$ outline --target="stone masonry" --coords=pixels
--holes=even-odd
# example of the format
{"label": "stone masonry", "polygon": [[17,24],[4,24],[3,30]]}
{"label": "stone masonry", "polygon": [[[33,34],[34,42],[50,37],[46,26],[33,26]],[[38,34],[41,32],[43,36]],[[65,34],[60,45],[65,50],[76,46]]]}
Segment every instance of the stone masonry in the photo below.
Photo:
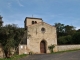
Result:
{"label": "stone masonry", "polygon": [[[56,28],[54,26],[52,26],[44,22],[43,21],[41,18],[33,18],[33,17],[28,17],[25,19],[25,27],[27,32],[26,33],[27,34],[27,38],[26,39],[27,41],[26,41],[27,43],[26,44],[22,44],[19,46],[19,54],[23,54],[24,53],[24,54],[29,54],[29,52],[35,53],[34,54],[40,54],[40,53],[50,53],[49,49],[48,49],[48,46],[50,46],[50,45],[55,45],[56,46],[57,45],[57,35],[56,35]],[[56,52],[57,51],[57,47],[54,48],[54,52]],[[45,52],[43,52],[45,47]],[[30,22],[28,23],[28,22]],[[45,43],[43,44],[43,43]],[[42,46],[42,45],[44,45]],[[36,22],[36,23],[35,22]],[[41,45],[42,44],[42,45]]]}

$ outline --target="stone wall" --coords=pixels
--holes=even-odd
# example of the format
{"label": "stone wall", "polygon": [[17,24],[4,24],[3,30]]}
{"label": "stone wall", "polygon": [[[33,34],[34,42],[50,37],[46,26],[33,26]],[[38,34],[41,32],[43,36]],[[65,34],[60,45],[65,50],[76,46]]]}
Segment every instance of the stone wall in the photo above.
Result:
{"label": "stone wall", "polygon": [[61,51],[72,50],[80,49],[80,45],[58,45],[57,48],[58,51]]}
{"label": "stone wall", "polygon": [[29,54],[27,52],[28,48],[27,50],[27,45],[19,45],[19,51],[18,49],[19,55],[24,54]]}
{"label": "stone wall", "polygon": [[[0,44],[0,58],[1,58],[5,57],[4,53]],[[11,54],[13,55],[15,53],[15,49],[11,49]]]}
{"label": "stone wall", "polygon": [[[55,52],[63,51],[72,50],[80,49],[80,45],[57,45],[59,46],[55,45],[55,48],[52,50]],[[20,45],[19,48],[19,55],[22,54],[28,54],[28,52],[31,52],[27,47],[26,45]],[[32,47],[32,49],[33,49],[33,48]],[[35,50],[36,50],[36,49],[35,48]]]}

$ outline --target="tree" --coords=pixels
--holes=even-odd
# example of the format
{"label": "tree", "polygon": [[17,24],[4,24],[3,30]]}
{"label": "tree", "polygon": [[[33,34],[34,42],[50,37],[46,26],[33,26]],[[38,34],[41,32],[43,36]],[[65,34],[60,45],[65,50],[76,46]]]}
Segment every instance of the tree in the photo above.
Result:
{"label": "tree", "polygon": [[72,36],[76,33],[75,27],[74,26],[66,25],[59,23],[55,23],[55,26],[57,30],[57,38],[58,44],[72,44],[72,38],[71,40]]}
{"label": "tree", "polygon": [[68,35],[73,35],[76,31],[74,26],[72,26],[66,25],[65,28],[65,34]]}
{"label": "tree", "polygon": [[55,26],[57,30],[57,35],[58,39],[59,37],[64,35],[64,26],[65,28],[64,24],[59,23],[55,23]]}
{"label": "tree", "polygon": [[14,24],[12,25],[7,25],[3,27],[0,28],[0,42],[3,48],[3,50],[5,54],[6,57],[10,57],[11,52],[10,49],[15,48],[17,47],[21,40],[24,34],[24,29],[17,27],[18,26]]}
{"label": "tree", "polygon": [[72,44],[72,36],[70,35],[66,36],[62,36],[58,38],[58,44],[61,45],[68,44]]}
{"label": "tree", "polygon": [[3,22],[2,20],[3,16],[2,18],[0,14],[0,27],[1,27]]}
{"label": "tree", "polygon": [[14,36],[13,32],[14,34],[13,30],[11,30],[7,27],[2,27],[0,30],[0,35],[1,39],[0,37],[0,42],[3,48],[3,50],[5,54],[6,58],[7,56],[8,58],[11,53],[10,52],[11,46],[13,49],[14,45],[13,42],[14,42],[13,38]]}
{"label": "tree", "polygon": [[80,29],[78,29],[77,32],[80,32]]}
{"label": "tree", "polygon": [[73,43],[74,44],[80,44],[80,32],[76,32],[72,37]]}

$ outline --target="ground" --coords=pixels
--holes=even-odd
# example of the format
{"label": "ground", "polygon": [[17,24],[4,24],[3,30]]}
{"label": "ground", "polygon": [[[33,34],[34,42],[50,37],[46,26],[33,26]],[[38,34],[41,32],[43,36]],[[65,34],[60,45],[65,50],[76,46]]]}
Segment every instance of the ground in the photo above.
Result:
{"label": "ground", "polygon": [[32,55],[25,57],[19,60],[80,60],[80,50],[78,51],[66,52],[62,53],[52,54],[42,54]]}

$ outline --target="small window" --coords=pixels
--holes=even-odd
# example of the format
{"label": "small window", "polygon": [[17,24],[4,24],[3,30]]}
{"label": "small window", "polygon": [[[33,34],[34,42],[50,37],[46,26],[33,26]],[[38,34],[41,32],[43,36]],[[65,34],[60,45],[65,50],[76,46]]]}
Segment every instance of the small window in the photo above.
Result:
{"label": "small window", "polygon": [[35,21],[35,25],[37,22],[38,21]]}
{"label": "small window", "polygon": [[41,29],[42,33],[45,33],[45,28],[42,27]]}
{"label": "small window", "polygon": [[34,24],[34,21],[32,21],[32,24]]}

